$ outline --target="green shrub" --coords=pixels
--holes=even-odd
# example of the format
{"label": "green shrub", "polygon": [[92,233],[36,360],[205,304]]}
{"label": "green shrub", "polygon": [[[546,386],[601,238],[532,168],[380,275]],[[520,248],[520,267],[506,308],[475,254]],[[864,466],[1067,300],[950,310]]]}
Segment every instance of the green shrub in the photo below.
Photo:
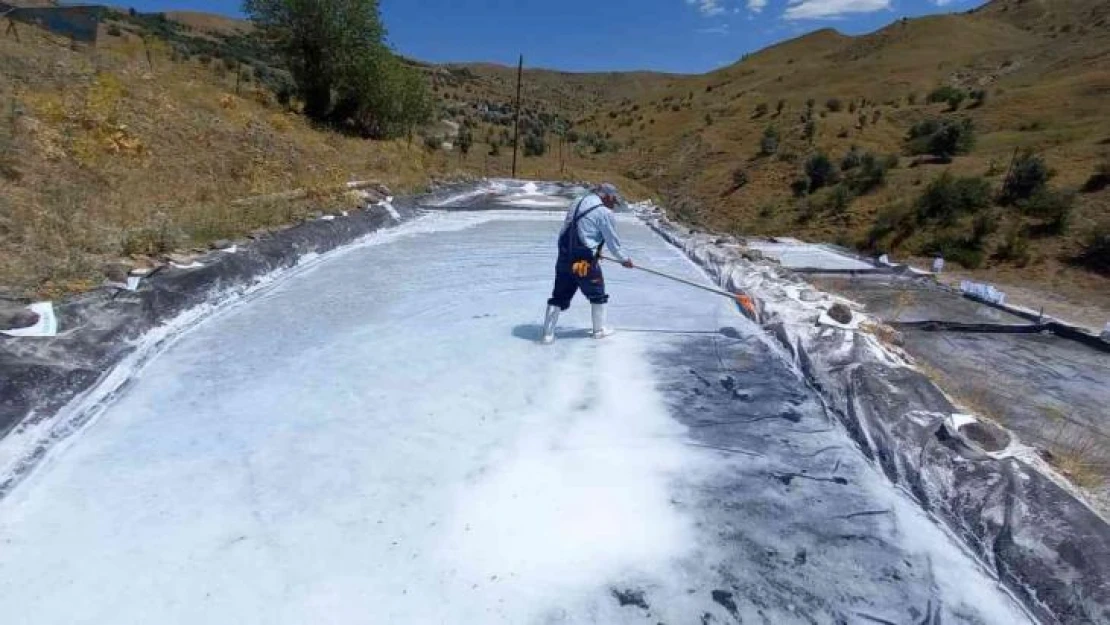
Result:
{"label": "green shrub", "polygon": [[841,170],[846,172],[860,166],[862,160],[863,154],[858,148],[859,147],[853,145],[841,160],[840,166]]}
{"label": "green shrub", "polygon": [[957,110],[959,106],[966,98],[967,94],[964,90],[951,86],[943,86],[935,89],[928,94],[927,101],[930,103],[947,103],[952,111]]}
{"label": "green shrub", "polygon": [[780,142],[780,135],[777,129],[773,126],[767,126],[760,141],[760,154],[764,156],[770,156],[777,152]]}
{"label": "green shrub", "polygon": [[855,195],[863,195],[881,186],[885,183],[888,170],[897,164],[897,156],[877,156],[869,151],[858,157],[858,165],[851,168],[850,172],[846,174],[844,183]]}
{"label": "green shrub", "polygon": [[457,145],[460,152],[464,155],[468,155],[473,143],[473,138],[472,133],[467,126],[464,125],[461,129],[457,141]]}
{"label": "green shrub", "polygon": [[842,110],[842,102],[837,98],[831,98],[826,101],[826,108],[831,112],[838,112]]}
{"label": "green shrub", "polygon": [[732,186],[732,190],[736,190],[746,185],[749,181],[749,177],[746,171],[742,168],[735,168],[731,174]]}
{"label": "green shrub", "polygon": [[916,204],[919,222],[936,221],[945,225],[952,225],[961,215],[977,212],[990,204],[990,184],[980,177],[953,177],[950,173],[945,172],[929,184],[918,199]]}
{"label": "green shrub", "polygon": [[956,155],[968,153],[974,147],[975,137],[973,124],[970,119],[954,120],[927,119],[914,125],[910,130],[905,140],[905,148],[910,155],[933,155],[943,160],[947,161]]}
{"label": "green shrub", "polygon": [[1110,275],[1110,222],[1099,225],[1093,229],[1087,236],[1082,249],[1076,260],[1081,264],[1093,270],[1103,274]]}
{"label": "green shrub", "polygon": [[904,204],[894,204],[879,210],[862,246],[871,251],[883,251],[888,252],[896,247],[905,239],[910,236],[916,227],[916,212],[911,206]]}
{"label": "green shrub", "polygon": [[836,183],[839,179],[839,173],[836,167],[828,157],[822,153],[817,153],[812,156],[806,161],[804,169],[807,178],[809,182],[808,189],[810,193],[822,188]]}
{"label": "green shrub", "polygon": [[1045,189],[1048,181],[1054,174],[1047,166],[1042,158],[1030,150],[1025,150],[1017,156],[1005,181],[998,201],[1005,205],[1010,205],[1030,198],[1035,194]]}
{"label": "green shrub", "polygon": [[1094,193],[1102,190],[1110,186],[1110,163],[1105,162],[1099,164],[1080,190],[1083,193]]}
{"label": "green shrub", "polygon": [[1017,203],[1017,208],[1024,214],[1037,218],[1042,221],[1041,232],[1047,235],[1056,235],[1063,234],[1069,226],[1075,196],[1069,192],[1052,190],[1045,188],[1041,188],[1030,197]]}
{"label": "green shrub", "polygon": [[824,202],[824,208],[829,212],[840,215],[846,212],[855,196],[846,185],[837,185],[831,189]]}
{"label": "green shrub", "polygon": [[1020,224],[1016,224],[1007,232],[1004,242],[999,245],[992,257],[999,261],[1012,263],[1019,267],[1025,267],[1031,259],[1029,239]]}
{"label": "green shrub", "polygon": [[977,89],[970,92],[970,97],[972,102],[969,108],[978,108],[985,105],[988,95],[986,89]]}
{"label": "green shrub", "polygon": [[977,214],[972,223],[972,232],[971,237],[973,241],[981,243],[988,237],[997,232],[999,226],[1000,216],[996,210],[988,209]]}
{"label": "green shrub", "polygon": [[524,148],[523,152],[525,157],[535,157],[545,155],[547,148],[546,143],[542,134],[538,133],[530,133],[524,137]]}
{"label": "green shrub", "polygon": [[978,269],[982,264],[985,256],[980,243],[968,238],[949,234],[942,234],[924,244],[919,250],[921,254],[930,256],[939,255],[950,261],[957,263],[968,269]]}

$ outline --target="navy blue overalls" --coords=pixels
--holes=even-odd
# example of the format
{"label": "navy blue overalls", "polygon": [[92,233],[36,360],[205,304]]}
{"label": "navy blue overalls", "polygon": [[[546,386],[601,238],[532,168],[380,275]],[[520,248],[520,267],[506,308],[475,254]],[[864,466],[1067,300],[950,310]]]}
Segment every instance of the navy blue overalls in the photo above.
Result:
{"label": "navy blue overalls", "polygon": [[601,245],[596,251],[586,246],[579,233],[579,221],[603,205],[595,206],[579,213],[584,197],[575,208],[575,212],[570,223],[560,235],[558,242],[558,257],[556,267],[556,276],[552,296],[548,301],[549,305],[558,307],[562,310],[568,309],[572,298],[579,289],[592,304],[606,304],[609,298],[605,292],[604,280],[599,261]]}

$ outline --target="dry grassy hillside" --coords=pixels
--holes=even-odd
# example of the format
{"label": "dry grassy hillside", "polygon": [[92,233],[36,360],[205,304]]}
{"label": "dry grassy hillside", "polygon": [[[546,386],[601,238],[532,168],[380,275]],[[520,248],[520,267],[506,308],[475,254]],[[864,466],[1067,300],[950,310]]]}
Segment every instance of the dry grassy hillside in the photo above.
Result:
{"label": "dry grassy hillside", "polygon": [[[702,76],[680,77],[651,76],[636,90],[598,94],[586,110],[570,109],[578,130],[610,136],[619,150],[584,154],[595,170],[619,171],[666,196],[684,219],[710,227],[742,233],[792,235],[833,241],[907,259],[942,250],[977,275],[1010,284],[1036,285],[1097,307],[1095,319],[1110,309],[1110,280],[1075,263],[1110,219],[1110,191],[1090,182],[1110,164],[1110,56],[1106,3],[1092,0],[999,0],[974,13],[900,20],[872,34],[851,38],[827,29],[761,51],[728,68]],[[1031,210],[991,204],[948,224],[913,223],[919,196],[943,172],[985,180],[993,195],[1002,187],[1016,150],[1033,150],[1055,172],[1048,187],[1060,197],[1072,196],[1070,215],[1059,233]],[[823,152],[836,166],[854,146],[858,154],[897,155],[898,161],[877,187],[849,195],[837,184],[797,198],[791,188],[811,156]],[[972,120],[977,138],[973,150],[948,162],[905,154],[905,138],[912,125],[930,118],[946,121]],[[929,92],[946,85],[981,94],[979,101],[966,100],[955,107],[925,101]],[[770,126],[780,134],[777,149],[761,155],[761,138]]]}
{"label": "dry grassy hillside", "polygon": [[369,142],[315,129],[299,115],[277,104],[268,89],[260,87],[245,68],[241,80],[222,60],[201,56],[183,59],[161,40],[151,39],[149,49],[127,24],[118,25],[117,37],[107,33],[114,24],[106,24],[98,48],[86,48],[27,25],[18,26],[19,38],[0,37],[0,101],[3,113],[0,129],[0,285],[19,294],[53,295],[98,285],[119,261],[142,263],[172,250],[203,246],[216,239],[240,236],[254,229],[291,223],[320,205],[280,203],[234,207],[232,199],[298,188],[322,190],[352,179],[371,179],[408,189],[427,180],[424,150],[403,142]]}

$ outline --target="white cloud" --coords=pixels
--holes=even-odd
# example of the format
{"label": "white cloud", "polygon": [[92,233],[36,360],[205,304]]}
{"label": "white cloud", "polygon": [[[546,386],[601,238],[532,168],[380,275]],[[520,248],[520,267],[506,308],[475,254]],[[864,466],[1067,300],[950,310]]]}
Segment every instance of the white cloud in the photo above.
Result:
{"label": "white cloud", "polygon": [[721,24],[713,27],[701,28],[695,31],[702,34],[708,34],[725,35],[729,34],[729,24]]}
{"label": "white cloud", "polygon": [[722,5],[722,0],[685,0],[688,5],[696,6],[699,12],[706,16],[715,16],[723,13],[727,10]]}
{"label": "white cloud", "polygon": [[866,13],[889,9],[891,5],[891,0],[789,0],[789,5],[783,17],[788,20],[815,19],[823,19],[836,18],[846,14],[857,13]]}
{"label": "white cloud", "polygon": [[747,5],[748,9],[754,13],[760,13],[767,4],[768,0],[747,0]]}

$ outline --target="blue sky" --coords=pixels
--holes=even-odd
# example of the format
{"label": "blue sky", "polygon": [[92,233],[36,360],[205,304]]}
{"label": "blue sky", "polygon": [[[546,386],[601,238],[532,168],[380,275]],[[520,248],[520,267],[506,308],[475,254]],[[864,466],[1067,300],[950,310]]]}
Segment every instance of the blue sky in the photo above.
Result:
{"label": "blue sky", "polygon": [[[849,34],[867,33],[903,16],[968,10],[983,0],[646,0],[618,2],[599,0],[382,0],[381,7],[392,45],[402,53],[424,61],[490,61],[514,65],[518,54],[523,52],[527,65],[578,71],[608,71],[642,69],[688,73],[708,71],[737,61],[742,55],[819,28],[832,27]],[[237,15],[241,6],[238,0],[132,0],[130,5],[141,11],[186,9]]]}

